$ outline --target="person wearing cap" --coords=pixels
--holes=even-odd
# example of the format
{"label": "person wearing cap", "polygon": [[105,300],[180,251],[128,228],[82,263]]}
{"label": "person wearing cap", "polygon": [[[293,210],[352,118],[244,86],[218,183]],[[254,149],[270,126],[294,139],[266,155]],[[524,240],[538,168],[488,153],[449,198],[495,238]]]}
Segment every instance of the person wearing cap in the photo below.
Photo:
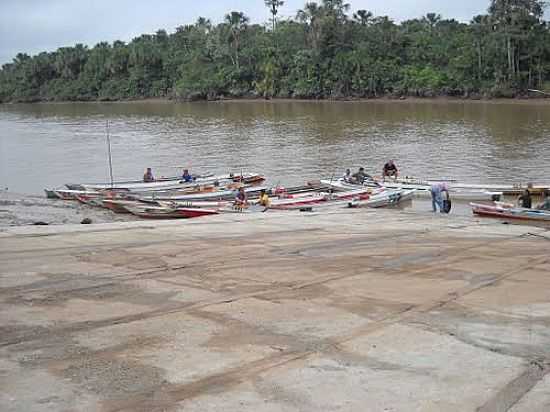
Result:
{"label": "person wearing cap", "polygon": [[152,169],[149,167],[148,167],[143,177],[143,182],[151,182],[155,181],[154,177],[152,173]]}

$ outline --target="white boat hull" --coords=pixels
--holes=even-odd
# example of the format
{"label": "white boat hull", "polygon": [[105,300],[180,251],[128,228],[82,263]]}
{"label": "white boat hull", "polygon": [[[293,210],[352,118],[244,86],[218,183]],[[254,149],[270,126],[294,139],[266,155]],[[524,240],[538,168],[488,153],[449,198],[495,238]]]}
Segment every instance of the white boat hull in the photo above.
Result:
{"label": "white boat hull", "polygon": [[355,201],[349,202],[349,207],[355,207],[362,208],[360,207],[378,208],[398,205],[399,204],[408,201],[412,200],[414,196],[416,191],[414,190],[392,190],[378,194],[373,196],[367,200],[359,201]]}
{"label": "white boat hull", "polygon": [[[453,186],[449,186],[449,193],[452,199],[469,201],[480,200],[495,200],[501,197],[503,194],[502,192],[485,190],[483,189],[465,188]],[[384,187],[390,190],[415,190],[414,195],[416,197],[423,198],[421,197],[430,198],[431,196],[431,185],[423,184],[403,183],[387,180],[389,181],[384,182]],[[356,189],[364,186],[362,186],[345,182],[341,179],[335,181],[321,180],[321,183],[334,189],[339,191]]]}

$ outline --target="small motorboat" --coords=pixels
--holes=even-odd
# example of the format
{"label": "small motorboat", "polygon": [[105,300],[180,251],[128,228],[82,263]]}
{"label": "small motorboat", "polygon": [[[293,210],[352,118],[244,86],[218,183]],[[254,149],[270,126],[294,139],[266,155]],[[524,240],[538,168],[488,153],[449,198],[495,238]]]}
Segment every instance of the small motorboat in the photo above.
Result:
{"label": "small motorboat", "polygon": [[180,213],[178,209],[174,209],[160,206],[148,205],[134,204],[136,205],[125,205],[125,208],[131,213],[135,215],[143,218],[154,219],[165,219],[183,218],[188,217]]}
{"label": "small motorboat", "polygon": [[504,204],[496,203],[492,205],[471,203],[472,211],[475,214],[480,216],[498,218],[531,221],[537,221],[550,222],[550,211],[522,208]]}
{"label": "small motorboat", "polygon": [[[375,187],[382,184],[389,190],[415,190],[414,197],[431,197],[430,191],[432,183],[419,181],[412,181],[408,182],[404,180],[397,180],[389,179],[383,182],[366,181],[364,185],[346,182],[344,179],[339,179],[335,180],[321,180],[322,184],[338,191],[343,191],[356,190],[363,187]],[[449,192],[452,199],[471,201],[492,200],[499,200],[502,196],[504,192],[486,189],[479,187],[467,187],[448,184]]]}
{"label": "small motorboat", "polygon": [[214,209],[201,208],[185,207],[179,207],[174,210],[182,216],[180,217],[189,218],[194,218],[198,217],[211,215],[215,215],[220,213],[218,210]]}
{"label": "small motorboat", "polygon": [[353,200],[348,203],[348,207],[355,208],[369,207],[370,208],[379,208],[397,205],[404,202],[412,200],[415,194],[416,190],[412,189],[413,190],[389,190],[372,196],[366,200]]}

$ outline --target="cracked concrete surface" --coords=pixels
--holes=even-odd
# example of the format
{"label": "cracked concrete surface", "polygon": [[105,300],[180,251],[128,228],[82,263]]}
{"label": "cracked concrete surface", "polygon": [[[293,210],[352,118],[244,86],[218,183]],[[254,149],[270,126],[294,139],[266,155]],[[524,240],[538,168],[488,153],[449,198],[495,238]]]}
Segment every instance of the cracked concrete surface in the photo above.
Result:
{"label": "cracked concrete surface", "polygon": [[550,409],[549,373],[550,367],[550,246],[547,228],[501,224],[497,221],[387,210],[335,210],[325,214],[277,213],[223,216],[179,222],[138,222],[80,226],[13,228],[0,232],[0,408],[4,411],[389,411],[545,411]]}

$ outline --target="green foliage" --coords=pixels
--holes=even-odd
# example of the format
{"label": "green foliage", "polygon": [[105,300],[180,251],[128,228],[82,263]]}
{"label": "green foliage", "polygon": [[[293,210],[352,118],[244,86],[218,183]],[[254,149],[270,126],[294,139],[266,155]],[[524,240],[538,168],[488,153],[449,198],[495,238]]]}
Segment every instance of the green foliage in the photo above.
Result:
{"label": "green foliage", "polygon": [[433,13],[397,24],[386,16],[375,16],[367,10],[350,11],[350,5],[341,0],[322,0],[306,3],[293,19],[277,19],[283,0],[263,0],[272,17],[268,26],[252,24],[244,13],[237,11],[227,13],[222,23],[215,25],[205,18],[199,18],[195,24],[180,26],[171,34],[163,30],[139,36],[130,42],[100,43],[91,48],[80,44],[32,56],[20,53],[0,70],[0,102],[66,100],[112,100],[160,97],[183,99],[215,99],[225,96],[328,98],[395,96],[480,95],[512,97],[531,89],[546,90],[550,89],[550,25],[543,20],[544,2],[537,0],[489,0],[487,15],[476,16],[468,25]]}

